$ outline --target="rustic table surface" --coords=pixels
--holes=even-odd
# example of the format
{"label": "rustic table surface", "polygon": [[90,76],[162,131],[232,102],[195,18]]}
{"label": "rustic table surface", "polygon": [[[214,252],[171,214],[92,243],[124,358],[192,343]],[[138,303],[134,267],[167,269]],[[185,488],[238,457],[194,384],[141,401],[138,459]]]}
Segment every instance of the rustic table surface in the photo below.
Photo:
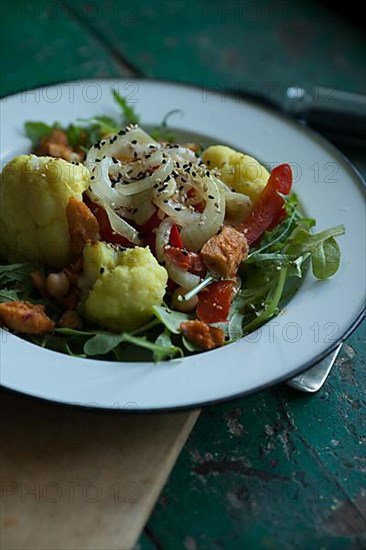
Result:
{"label": "rustic table surface", "polygon": [[[365,325],[361,325],[346,342],[332,374],[321,391],[313,396],[301,395],[281,385],[249,397],[206,409],[201,415],[179,459],[138,544],[141,550],[165,548],[193,550],[202,548],[307,549],[360,549],[366,547],[366,462]],[[324,84],[352,91],[365,91],[365,42],[357,22],[331,11],[327,3],[299,2],[254,2],[203,0],[119,0],[29,1],[5,0],[1,4],[2,16],[1,43],[2,47],[1,94],[5,95],[36,86],[73,79],[140,75],[224,88],[235,87],[267,93],[270,88],[280,95],[288,84],[309,86]],[[363,172],[365,165],[360,151],[346,149],[346,153]]]}

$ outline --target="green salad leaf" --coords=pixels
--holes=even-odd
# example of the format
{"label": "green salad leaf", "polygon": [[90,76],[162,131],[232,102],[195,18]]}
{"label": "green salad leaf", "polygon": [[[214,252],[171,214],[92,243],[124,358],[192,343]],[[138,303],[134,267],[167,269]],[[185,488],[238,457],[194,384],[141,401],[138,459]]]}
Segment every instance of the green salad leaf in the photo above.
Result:
{"label": "green salad leaf", "polygon": [[0,289],[4,299],[7,294],[9,297],[9,301],[20,299],[27,299],[34,287],[31,278],[31,273],[37,268],[31,264],[17,263],[18,264],[0,265]]}
{"label": "green salad leaf", "polygon": [[1,289],[0,292],[0,301],[1,303],[15,301],[19,299],[19,297],[16,291],[11,289]]}
{"label": "green salad leaf", "polygon": [[65,127],[63,127],[57,122],[51,125],[38,121],[27,121],[24,125],[24,130],[27,137],[31,140],[33,149],[37,148],[41,140],[48,137],[56,127],[65,131],[69,145],[73,148],[88,150],[92,144],[100,140],[105,134],[115,133],[122,127],[128,124],[139,122],[139,117],[133,108],[128,103],[126,99],[115,90],[112,90],[112,94],[115,101],[121,111],[119,117],[115,118],[105,115],[99,115],[86,119],[79,119],[77,124],[72,123]]}
{"label": "green salad leaf", "polygon": [[174,334],[180,334],[180,326],[182,322],[189,320],[190,317],[186,314],[174,311],[165,306],[154,306],[153,309],[154,315],[158,318],[160,322],[164,324],[167,329]]}
{"label": "green salad leaf", "polygon": [[334,237],[329,237],[320,243],[314,251],[312,255],[312,268],[314,276],[322,280],[326,279],[334,275],[338,271],[340,264],[340,249],[338,244]]}
{"label": "green salad leaf", "polygon": [[126,99],[119,94],[116,90],[112,90],[112,94],[115,101],[121,109],[123,117],[124,124],[138,124],[140,121],[140,117],[136,113],[133,108],[129,105]]}
{"label": "green salad leaf", "polygon": [[156,141],[172,143],[174,142],[176,138],[174,133],[172,133],[168,126],[168,121],[171,116],[180,113],[182,115],[183,111],[179,109],[175,109],[168,112],[164,117],[161,123],[152,130],[150,134]]}
{"label": "green salad leaf", "polygon": [[151,351],[153,351],[153,358],[155,362],[158,362],[179,357],[183,357],[184,354],[181,348],[173,345],[170,332],[168,330],[164,330],[157,338],[155,341],[155,349]]}

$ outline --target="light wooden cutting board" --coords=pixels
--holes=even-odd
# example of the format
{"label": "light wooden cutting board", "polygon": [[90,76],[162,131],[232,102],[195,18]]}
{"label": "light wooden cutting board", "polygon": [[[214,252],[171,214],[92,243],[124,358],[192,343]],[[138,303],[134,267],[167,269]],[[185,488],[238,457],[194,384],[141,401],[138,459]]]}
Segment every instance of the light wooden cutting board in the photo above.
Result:
{"label": "light wooden cutting board", "polygon": [[1,533],[0,546],[2,550],[41,550],[131,549],[136,542],[149,516],[161,490],[198,416],[200,411],[147,415],[128,415],[68,409],[1,392]]}

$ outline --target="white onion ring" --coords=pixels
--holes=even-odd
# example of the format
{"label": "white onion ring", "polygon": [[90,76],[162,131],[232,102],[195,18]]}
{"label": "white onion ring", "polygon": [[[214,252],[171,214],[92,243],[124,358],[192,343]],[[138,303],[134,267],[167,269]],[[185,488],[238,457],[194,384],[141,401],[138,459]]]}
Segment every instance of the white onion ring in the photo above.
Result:
{"label": "white onion ring", "polygon": [[[88,168],[95,163],[96,159],[101,159],[105,156],[114,157],[122,155],[126,157],[131,156],[134,150],[137,154],[143,154],[152,148],[148,146],[160,147],[158,143],[145,132],[141,128],[137,127],[130,129],[127,128],[120,131],[125,133],[121,134],[119,133],[106,138],[95,144],[89,149],[85,163]],[[130,144],[134,140],[138,142],[134,145]]]}
{"label": "white onion ring", "polygon": [[141,241],[139,237],[139,232],[119,216],[107,205],[103,205],[103,208],[105,208],[111,226],[113,231],[120,235],[124,237],[136,245],[142,245]]}
{"label": "white onion ring", "polygon": [[123,196],[127,196],[146,191],[152,188],[157,182],[157,180],[163,181],[170,175],[173,169],[173,163],[171,159],[167,159],[166,164],[161,164],[159,168],[152,174],[140,180],[130,183],[126,184],[120,183],[116,184],[115,188],[118,194]]}

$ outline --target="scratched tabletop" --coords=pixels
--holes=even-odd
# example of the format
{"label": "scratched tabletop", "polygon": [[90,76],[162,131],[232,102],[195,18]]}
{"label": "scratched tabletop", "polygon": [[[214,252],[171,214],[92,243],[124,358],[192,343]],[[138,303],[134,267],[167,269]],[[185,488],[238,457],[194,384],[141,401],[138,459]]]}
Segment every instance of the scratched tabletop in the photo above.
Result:
{"label": "scratched tabletop", "polygon": [[[366,424],[365,325],[361,325],[347,340],[331,375],[322,390],[314,396],[301,395],[282,385],[245,398],[205,409],[185,446],[137,546],[140,550],[161,549],[321,549],[361,549],[366,547]],[[1,96],[41,85],[81,78],[143,76],[205,85],[219,90],[231,87],[281,95],[289,83],[304,86],[326,85],[365,93],[365,42],[357,18],[350,19],[345,5],[344,13],[332,12],[327,2],[253,2],[204,0],[76,1],[3,1],[1,7],[2,20],[1,37]],[[365,175],[365,163],[360,151],[346,149],[345,153]]]}

